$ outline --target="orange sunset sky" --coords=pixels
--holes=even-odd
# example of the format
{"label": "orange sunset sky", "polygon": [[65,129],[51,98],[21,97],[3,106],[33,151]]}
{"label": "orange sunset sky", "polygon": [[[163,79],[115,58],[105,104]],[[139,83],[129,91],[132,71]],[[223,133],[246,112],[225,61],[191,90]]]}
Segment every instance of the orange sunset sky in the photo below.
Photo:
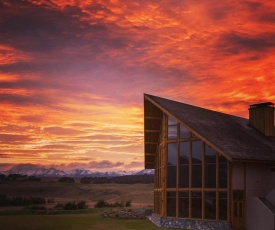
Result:
{"label": "orange sunset sky", "polygon": [[6,170],[17,164],[28,164],[67,170],[82,168],[98,171],[136,170],[143,169],[143,92],[206,108],[241,116],[247,117],[249,104],[268,101],[275,102],[275,6],[274,0],[155,0],[99,0],[95,1],[51,0],[0,0],[0,103],[1,107],[0,142],[0,171]]}

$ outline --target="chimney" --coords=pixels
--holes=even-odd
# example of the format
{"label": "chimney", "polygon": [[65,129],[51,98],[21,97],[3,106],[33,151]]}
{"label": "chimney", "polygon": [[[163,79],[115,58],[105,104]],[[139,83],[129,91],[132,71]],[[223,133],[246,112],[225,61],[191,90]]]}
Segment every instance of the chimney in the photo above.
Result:
{"label": "chimney", "polygon": [[250,105],[249,112],[249,124],[254,128],[266,136],[275,136],[274,119],[274,104],[270,102],[266,102],[268,103],[263,103]]}

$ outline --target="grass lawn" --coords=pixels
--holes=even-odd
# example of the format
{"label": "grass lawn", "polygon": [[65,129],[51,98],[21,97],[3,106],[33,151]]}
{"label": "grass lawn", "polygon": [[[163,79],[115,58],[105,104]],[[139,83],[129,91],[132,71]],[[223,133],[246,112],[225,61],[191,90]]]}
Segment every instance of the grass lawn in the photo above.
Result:
{"label": "grass lawn", "polygon": [[108,219],[102,218],[99,211],[95,213],[73,214],[44,215],[37,215],[33,214],[29,215],[24,214],[12,215],[0,215],[0,229],[3,230],[67,230],[106,230],[104,229],[113,230],[124,230],[128,229],[137,230],[143,229],[150,230],[159,230],[165,228],[159,228],[154,225],[148,220],[130,220]]}

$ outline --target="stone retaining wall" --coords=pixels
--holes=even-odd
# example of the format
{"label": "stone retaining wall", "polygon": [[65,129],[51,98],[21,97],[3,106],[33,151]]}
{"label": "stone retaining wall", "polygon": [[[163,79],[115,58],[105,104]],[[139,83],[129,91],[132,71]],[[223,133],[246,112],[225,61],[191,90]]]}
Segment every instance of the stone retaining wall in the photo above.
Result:
{"label": "stone retaining wall", "polygon": [[218,221],[198,220],[183,219],[173,218],[167,218],[161,217],[155,214],[152,214],[148,219],[152,222],[159,227],[174,228],[179,228],[197,230],[231,230],[231,226],[230,222],[224,221]]}

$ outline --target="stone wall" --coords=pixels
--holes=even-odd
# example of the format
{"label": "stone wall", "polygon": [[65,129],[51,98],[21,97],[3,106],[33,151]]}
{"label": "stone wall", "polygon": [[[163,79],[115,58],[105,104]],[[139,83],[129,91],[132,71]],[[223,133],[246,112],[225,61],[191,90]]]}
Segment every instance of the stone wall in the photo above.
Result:
{"label": "stone wall", "polygon": [[230,222],[224,221],[218,221],[198,220],[185,219],[171,218],[166,218],[158,216],[159,215],[152,214],[148,219],[152,222],[159,227],[174,228],[179,228],[197,230],[230,230],[231,226]]}

